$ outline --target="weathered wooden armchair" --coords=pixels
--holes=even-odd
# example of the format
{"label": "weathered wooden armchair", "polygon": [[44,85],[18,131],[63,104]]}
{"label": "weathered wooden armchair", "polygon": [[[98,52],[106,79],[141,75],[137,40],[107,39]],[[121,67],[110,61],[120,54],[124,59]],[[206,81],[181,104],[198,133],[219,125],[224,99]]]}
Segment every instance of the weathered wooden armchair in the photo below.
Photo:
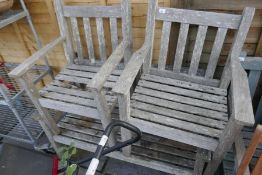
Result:
{"label": "weathered wooden armchair", "polygon": [[[210,175],[214,173],[222,159],[224,154],[231,146],[236,135],[239,134],[243,125],[253,125],[254,121],[249,89],[246,74],[241,65],[238,58],[251,23],[254,13],[254,8],[245,8],[242,15],[237,15],[168,8],[157,7],[158,0],[150,0],[149,5],[145,42],[141,49],[134,53],[112,91],[118,94],[120,113],[120,118],[140,128],[143,132],[170,139],[198,147],[200,152],[206,150],[213,152],[212,159],[208,164],[203,174]],[[217,32],[204,76],[197,74],[206,34],[209,27],[213,28],[217,28]],[[234,40],[227,59],[222,75],[219,79],[214,77],[214,73],[216,69],[221,50],[228,30],[235,30],[235,35]],[[188,31],[191,25],[198,26],[196,38],[190,63],[186,72],[182,71],[184,53],[186,45],[190,43],[187,41]],[[174,37],[170,38],[170,30],[173,23],[179,23],[180,27],[176,51],[172,68],[168,69],[167,62],[168,48],[169,43]],[[158,65],[155,68],[152,64],[152,52],[154,40],[155,20],[161,20],[163,24]],[[127,130],[122,130],[122,139],[127,139],[131,135]],[[203,162],[200,158],[196,163],[195,168],[203,168]],[[133,94],[130,90],[132,85],[137,83]],[[125,154],[130,154],[130,148],[125,150]]]}
{"label": "weathered wooden armchair", "polygon": [[[116,66],[124,58],[122,63],[126,62],[131,55],[132,36],[131,31],[131,10],[129,0],[122,0],[121,5],[111,6],[71,6],[63,5],[61,0],[55,0],[55,7],[61,36],[50,43],[27,59],[8,75],[17,78],[24,87],[40,113],[42,117],[41,120],[45,121],[46,126],[45,131],[54,147],[57,150],[56,141],[68,144],[75,141],[62,135],[63,133],[50,116],[45,108],[52,109],[101,120],[103,127],[107,126],[111,119],[110,113],[116,103],[117,99],[110,91],[111,88],[115,83],[122,70],[115,70]],[[27,71],[38,61],[45,55],[61,43],[63,43],[64,49],[68,64],[55,78],[51,83],[42,89],[39,94],[33,85],[31,80],[27,77]],[[108,58],[107,53],[104,29],[104,19],[109,19],[112,48],[112,53]],[[99,49],[99,57],[95,58],[93,40],[95,36],[90,24],[91,20],[95,20],[96,24],[98,45]],[[118,40],[117,20],[122,20],[122,33],[123,39],[120,43]],[[78,23],[81,19],[83,23],[84,33],[85,38],[81,38],[81,36]],[[81,41],[86,39],[88,56],[84,55]],[[76,128],[65,128],[68,134]],[[101,70],[101,64],[105,66]],[[88,132],[84,128],[82,132]],[[112,137],[111,142],[114,142]]]}

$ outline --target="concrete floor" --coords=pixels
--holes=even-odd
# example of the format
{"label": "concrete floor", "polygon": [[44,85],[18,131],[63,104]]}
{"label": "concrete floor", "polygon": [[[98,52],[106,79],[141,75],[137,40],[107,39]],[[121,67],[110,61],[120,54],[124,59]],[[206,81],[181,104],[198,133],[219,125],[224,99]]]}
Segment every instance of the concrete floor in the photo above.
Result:
{"label": "concrete floor", "polygon": [[[0,143],[0,174],[3,175],[47,175],[51,175],[52,163],[52,156],[50,155],[34,151],[29,145],[22,144],[15,145],[11,142],[7,143]],[[128,163],[113,159],[107,158],[103,158],[98,168],[97,175],[168,175],[168,174],[150,169],[140,166],[133,164]],[[80,168],[78,175],[85,175],[86,169],[84,168]],[[81,158],[89,153],[81,151]],[[87,165],[84,167],[88,167],[88,163]]]}

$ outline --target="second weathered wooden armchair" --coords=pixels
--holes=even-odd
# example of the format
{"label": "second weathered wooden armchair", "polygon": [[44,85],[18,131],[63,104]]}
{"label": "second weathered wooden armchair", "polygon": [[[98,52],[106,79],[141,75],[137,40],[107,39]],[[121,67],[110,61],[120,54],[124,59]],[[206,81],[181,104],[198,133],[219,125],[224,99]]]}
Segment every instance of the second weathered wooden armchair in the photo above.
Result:
{"label": "second weathered wooden armchair", "polygon": [[[55,3],[56,12],[60,30],[60,37],[47,45],[27,59],[10,73],[9,75],[18,79],[25,89],[34,103],[41,115],[41,119],[45,124],[44,128],[46,133],[54,148],[57,150],[56,142],[68,144],[75,141],[71,138],[77,137],[77,135],[72,135],[72,131],[80,128],[75,128],[70,125],[58,126],[50,116],[46,108],[79,115],[90,118],[101,120],[103,127],[106,127],[111,121],[111,111],[116,103],[117,99],[110,91],[121,73],[121,69],[115,70],[119,62],[125,63],[131,55],[132,40],[131,25],[131,10],[129,0],[122,0],[121,5],[109,6],[75,6],[63,5],[62,0],[56,0]],[[27,75],[27,71],[38,61],[45,55],[61,43],[63,43],[65,55],[68,63],[65,67],[55,78],[51,83],[38,92]],[[112,47],[112,53],[108,58],[105,36],[104,23],[104,19],[108,20],[109,24]],[[118,40],[118,20],[122,21],[122,33],[123,39],[120,43]],[[95,55],[94,34],[94,29],[96,29],[98,45],[99,56]],[[81,41],[87,42],[87,49],[84,49]],[[88,129],[82,128],[78,133],[88,132]],[[84,33],[82,38],[80,27],[83,27]],[[88,50],[88,56],[84,55],[83,50]],[[115,139],[111,138],[109,142],[113,143]],[[68,119],[73,123],[78,121]],[[78,25],[80,20],[83,25]],[[102,64],[106,67],[101,68]]]}
{"label": "second weathered wooden armchair", "polygon": [[[212,159],[208,164],[205,170],[204,174],[209,175],[213,174],[223,158],[224,154],[231,146],[234,141],[234,137],[240,133],[241,129],[244,125],[253,125],[254,121],[251,101],[246,73],[241,66],[238,58],[251,23],[254,13],[254,8],[245,8],[242,15],[236,15],[219,13],[157,7],[157,0],[151,0],[149,3],[145,42],[141,49],[134,53],[120,77],[113,90],[118,95],[120,114],[120,119],[128,122],[140,128],[143,132],[181,142],[199,148],[199,155],[204,150],[212,152]],[[214,74],[228,30],[235,30],[235,36],[222,74],[219,78],[214,78]],[[204,45],[206,34],[209,28],[216,28],[216,34],[206,68],[203,75],[198,73],[200,60]],[[159,56],[157,67],[152,65],[152,61],[154,37],[154,32],[156,20],[163,22]],[[178,23],[180,27],[176,50],[171,67],[167,65],[167,59],[169,43],[174,37],[170,35],[172,23]],[[197,32],[190,63],[187,68],[183,61],[187,44],[192,44],[187,39],[189,28],[192,26],[197,26]],[[204,166],[204,162],[200,159],[196,161],[195,172],[200,171]],[[132,136],[126,129],[121,131],[123,141]],[[130,90],[133,84],[137,84],[133,93]],[[125,150],[125,154],[129,155],[131,148]]]}

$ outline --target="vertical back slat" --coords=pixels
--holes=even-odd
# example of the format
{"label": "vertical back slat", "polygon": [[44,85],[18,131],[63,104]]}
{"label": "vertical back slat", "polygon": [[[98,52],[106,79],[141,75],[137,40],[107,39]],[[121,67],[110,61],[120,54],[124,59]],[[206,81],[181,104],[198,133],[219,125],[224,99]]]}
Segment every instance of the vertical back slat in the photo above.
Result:
{"label": "vertical back slat", "polygon": [[199,26],[195,43],[195,45],[194,47],[192,56],[189,70],[189,75],[196,75],[198,69],[200,58],[202,51],[204,43],[207,30],[208,27],[206,26]]}
{"label": "vertical back slat", "polygon": [[85,36],[87,44],[88,50],[89,60],[90,58],[92,64],[93,63],[95,62],[94,49],[93,44],[92,33],[91,29],[90,22],[89,18],[83,18],[84,29],[85,31]]}
{"label": "vertical back slat", "polygon": [[112,49],[115,50],[118,44],[118,40],[117,27],[117,19],[115,18],[110,18],[110,27],[111,37]]}
{"label": "vertical back slat", "polygon": [[177,45],[175,57],[173,69],[174,72],[179,73],[181,68],[184,54],[187,38],[189,28],[189,24],[187,24],[181,23]]}
{"label": "vertical back slat", "polygon": [[105,39],[104,34],[103,19],[101,18],[96,18],[97,31],[99,46],[100,57],[102,61],[105,61],[107,56],[106,57],[106,52]]}
{"label": "vertical back slat", "polygon": [[74,40],[76,44],[77,53],[78,57],[78,60],[81,62],[79,63],[83,62],[83,55],[81,42],[80,37],[79,31],[78,27],[77,18],[73,17],[69,18],[71,19],[71,23],[73,35]]}
{"label": "vertical back slat", "polygon": [[165,68],[167,57],[168,48],[169,44],[169,40],[171,25],[172,23],[168,21],[164,21],[163,26],[161,38],[161,45],[159,58],[158,67],[159,70],[164,70]]}
{"label": "vertical back slat", "polygon": [[70,36],[68,30],[68,28],[65,17],[63,15],[63,5],[61,0],[55,0],[55,8],[56,12],[60,31],[61,35],[66,37],[66,41],[63,44],[64,49],[66,58],[69,63],[73,63],[74,56],[73,53],[72,42],[71,44]]}
{"label": "vertical back slat", "polygon": [[132,55],[133,40],[132,33],[132,19],[131,8],[131,4],[130,0],[122,0],[121,6],[122,18],[122,31],[123,39],[124,39],[127,46],[124,53],[124,63],[126,64],[128,62]]}
{"label": "vertical back slat", "polygon": [[213,77],[217,64],[221,51],[226,36],[227,30],[226,28],[218,28],[218,29],[215,40],[213,44],[213,45],[211,53],[209,60],[209,61],[205,75],[205,78],[213,78]]}

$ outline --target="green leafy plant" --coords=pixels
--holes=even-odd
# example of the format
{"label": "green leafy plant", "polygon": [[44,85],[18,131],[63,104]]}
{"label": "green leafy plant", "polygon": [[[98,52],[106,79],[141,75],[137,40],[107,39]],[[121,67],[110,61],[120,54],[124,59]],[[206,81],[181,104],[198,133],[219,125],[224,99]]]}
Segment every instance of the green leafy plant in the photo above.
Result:
{"label": "green leafy plant", "polygon": [[65,147],[61,147],[59,151],[62,156],[60,162],[63,165],[61,166],[67,167],[66,171],[66,175],[73,175],[77,168],[77,165],[75,164],[68,165],[68,161],[71,157],[77,153],[76,147],[75,147],[73,143],[72,142],[69,146]]}

